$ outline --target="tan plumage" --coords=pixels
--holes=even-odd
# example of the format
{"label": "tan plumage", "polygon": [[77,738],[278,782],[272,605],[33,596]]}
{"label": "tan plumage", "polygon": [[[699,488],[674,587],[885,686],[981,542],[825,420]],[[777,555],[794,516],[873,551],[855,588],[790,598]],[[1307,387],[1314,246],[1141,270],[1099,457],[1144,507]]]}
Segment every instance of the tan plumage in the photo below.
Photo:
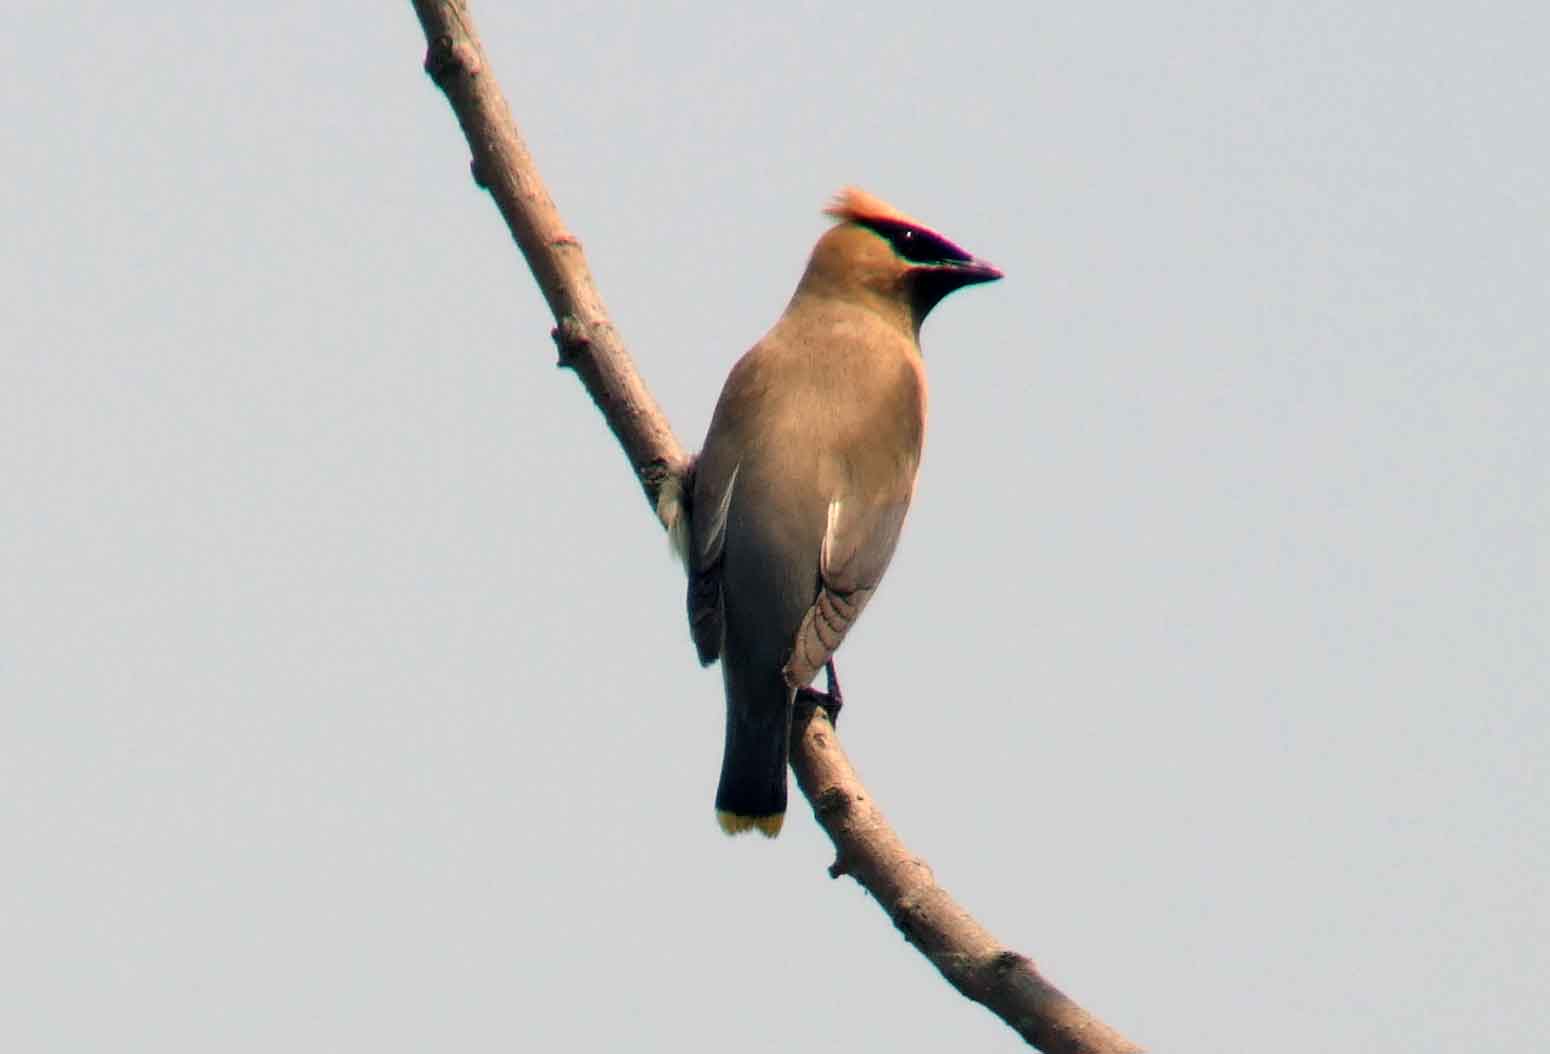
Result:
{"label": "tan plumage", "polygon": [[927,392],[917,333],[930,308],[956,287],[1000,278],[1000,273],[882,201],[850,187],[826,210],[839,221],[819,239],[792,300],[771,331],[736,363],[724,387],[693,475],[692,493],[665,489],[658,510],[683,552],[689,575],[688,604],[692,636],[703,664],[721,660],[727,699],[726,744],[716,802],[719,823],[728,834],[755,828],[772,837],[779,832],[785,809],[787,750],[793,695],[824,667],[874,592],[892,556],[913,490],[924,434]]}

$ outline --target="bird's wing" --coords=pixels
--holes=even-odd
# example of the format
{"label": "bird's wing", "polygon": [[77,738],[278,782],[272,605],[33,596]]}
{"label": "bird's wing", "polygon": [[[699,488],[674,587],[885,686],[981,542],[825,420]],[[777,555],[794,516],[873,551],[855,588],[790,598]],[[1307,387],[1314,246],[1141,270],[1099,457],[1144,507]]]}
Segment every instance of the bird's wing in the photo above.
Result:
{"label": "bird's wing", "polygon": [[784,672],[789,684],[803,687],[823,668],[871,597],[893,555],[908,506],[907,495],[901,500],[872,504],[835,500],[830,503],[821,552],[819,594],[804,616]]}
{"label": "bird's wing", "polygon": [[721,570],[728,512],[741,463],[734,464],[724,481],[719,479],[716,465],[703,463],[698,466],[694,489],[696,506],[703,501],[705,508],[694,508],[691,516],[690,549],[686,559],[688,574],[687,606],[692,638],[702,666],[716,662],[721,650],[724,622],[721,582]]}

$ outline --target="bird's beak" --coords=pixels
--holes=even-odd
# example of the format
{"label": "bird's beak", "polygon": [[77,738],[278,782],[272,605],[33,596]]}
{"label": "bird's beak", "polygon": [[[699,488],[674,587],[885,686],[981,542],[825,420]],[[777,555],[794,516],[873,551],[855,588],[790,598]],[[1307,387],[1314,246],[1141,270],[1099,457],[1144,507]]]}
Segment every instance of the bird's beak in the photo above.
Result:
{"label": "bird's beak", "polygon": [[1004,277],[1003,272],[987,261],[972,257],[969,261],[952,263],[946,268],[960,276],[960,285],[966,285],[994,281]]}
{"label": "bird's beak", "polygon": [[1004,275],[998,268],[984,260],[970,256],[963,260],[945,260],[912,268],[910,272],[911,297],[918,319],[922,319],[942,299],[954,291],[971,285],[1000,280]]}

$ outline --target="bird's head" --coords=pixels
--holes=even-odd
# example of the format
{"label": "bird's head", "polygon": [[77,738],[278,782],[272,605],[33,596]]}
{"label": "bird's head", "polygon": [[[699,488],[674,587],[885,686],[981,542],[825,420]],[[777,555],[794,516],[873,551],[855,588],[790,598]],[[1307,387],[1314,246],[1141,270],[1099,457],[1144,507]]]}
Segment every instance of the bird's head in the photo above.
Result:
{"label": "bird's head", "polygon": [[916,331],[933,307],[957,288],[1002,278],[1002,272],[984,260],[978,259],[930,228],[859,188],[847,187],[825,211],[839,221],[817,241],[798,292],[865,300],[888,313],[905,312]]}

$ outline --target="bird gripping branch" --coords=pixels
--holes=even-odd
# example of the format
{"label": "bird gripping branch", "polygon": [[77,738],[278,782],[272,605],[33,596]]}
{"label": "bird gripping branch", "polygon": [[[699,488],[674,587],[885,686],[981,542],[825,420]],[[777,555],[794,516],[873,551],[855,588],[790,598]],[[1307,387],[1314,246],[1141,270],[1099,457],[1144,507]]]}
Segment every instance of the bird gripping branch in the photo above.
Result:
{"label": "bird gripping branch", "polygon": [[787,801],[787,753],[794,698],[825,667],[875,590],[892,557],[913,491],[924,435],[928,392],[918,340],[921,323],[940,300],[958,288],[1003,277],[999,270],[879,199],[849,187],[826,210],[837,222],[819,238],[791,301],[774,327],[735,364],[722,390],[687,493],[681,483],[665,487],[657,509],[688,571],[688,616],[701,664],[721,661],[726,697],[726,747],[715,802],[718,823],[729,835],[755,829],[772,838],[781,830]]}

